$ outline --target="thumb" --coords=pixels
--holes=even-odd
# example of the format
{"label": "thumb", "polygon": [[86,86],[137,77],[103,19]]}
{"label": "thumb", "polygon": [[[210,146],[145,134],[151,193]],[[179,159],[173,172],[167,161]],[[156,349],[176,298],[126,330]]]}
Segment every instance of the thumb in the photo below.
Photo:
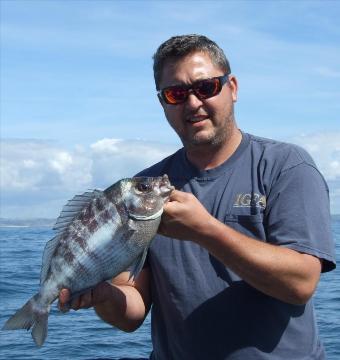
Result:
{"label": "thumb", "polygon": [[177,190],[173,190],[171,193],[169,198],[170,202],[172,201],[183,202],[187,199],[189,195],[188,193]]}
{"label": "thumb", "polygon": [[67,289],[62,289],[59,294],[59,300],[61,304],[67,303],[70,299],[70,291]]}

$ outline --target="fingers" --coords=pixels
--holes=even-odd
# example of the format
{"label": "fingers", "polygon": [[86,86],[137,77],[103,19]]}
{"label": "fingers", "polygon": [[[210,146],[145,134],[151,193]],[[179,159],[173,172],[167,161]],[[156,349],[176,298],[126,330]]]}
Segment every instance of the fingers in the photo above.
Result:
{"label": "fingers", "polygon": [[187,203],[191,198],[192,196],[193,195],[188,193],[176,190],[174,190],[171,194],[169,198],[169,201],[164,204],[164,210],[165,214],[166,214],[175,210],[176,210],[178,205]]}
{"label": "fingers", "polygon": [[62,289],[59,294],[59,301],[58,305],[59,309],[63,312],[67,312],[71,309],[76,310],[82,309],[86,309],[93,306],[93,290],[89,290],[89,291],[71,300],[71,294],[69,290],[67,289]]}
{"label": "fingers", "polygon": [[62,304],[67,303],[70,299],[70,291],[67,289],[62,289],[59,294],[59,302]]}
{"label": "fingers", "polygon": [[183,202],[187,200],[193,194],[191,194],[177,190],[173,190],[170,195],[169,200],[170,198],[170,202],[173,201]]}
{"label": "fingers", "polygon": [[69,311],[70,307],[68,303],[70,299],[70,291],[67,289],[62,289],[59,294],[59,299],[58,306],[60,310],[60,311],[65,312]]}
{"label": "fingers", "polygon": [[[79,300],[79,302],[77,304],[79,309],[82,308],[86,309],[92,307],[93,305],[93,292],[91,289],[90,291],[84,294],[78,298]],[[77,310],[76,308],[75,310]]]}
{"label": "fingers", "polygon": [[184,192],[175,189],[170,196],[170,201],[164,205],[164,210],[159,228],[158,229],[158,233],[165,236],[183,240],[197,241],[200,239],[203,225],[207,223],[211,216],[205,208],[193,194]]}

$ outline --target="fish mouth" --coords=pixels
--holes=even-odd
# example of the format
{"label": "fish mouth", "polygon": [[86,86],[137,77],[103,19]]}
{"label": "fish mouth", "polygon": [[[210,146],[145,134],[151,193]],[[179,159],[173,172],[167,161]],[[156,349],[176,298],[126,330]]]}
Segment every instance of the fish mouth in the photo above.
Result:
{"label": "fish mouth", "polygon": [[165,174],[160,178],[159,188],[162,195],[162,197],[167,198],[175,188],[175,187],[171,185],[169,178],[167,174]]}

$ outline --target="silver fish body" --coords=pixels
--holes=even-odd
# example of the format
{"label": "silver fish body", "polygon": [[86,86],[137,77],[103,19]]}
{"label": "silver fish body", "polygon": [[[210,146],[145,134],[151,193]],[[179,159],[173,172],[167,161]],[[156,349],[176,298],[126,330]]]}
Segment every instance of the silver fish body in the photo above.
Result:
{"label": "silver fish body", "polygon": [[4,324],[3,329],[11,330],[24,328],[28,330],[32,327],[32,336],[37,346],[42,346],[47,336],[47,325],[50,306],[57,297],[62,288],[69,288],[73,297],[95,286],[101,282],[107,280],[132,267],[131,272],[132,276],[136,276],[142,268],[150,244],[157,231],[160,221],[164,203],[173,189],[166,175],[162,177],[148,178],[138,177],[121,180],[104,191],[97,190],[76,196],[65,206],[54,227],[57,232],[56,236],[46,244],[44,252],[41,272],[39,293],[35,295]]}

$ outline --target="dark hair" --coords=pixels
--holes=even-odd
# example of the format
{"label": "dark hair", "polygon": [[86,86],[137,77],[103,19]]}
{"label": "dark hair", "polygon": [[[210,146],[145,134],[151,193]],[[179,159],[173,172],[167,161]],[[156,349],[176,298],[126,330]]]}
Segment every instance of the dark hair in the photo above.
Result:
{"label": "dark hair", "polygon": [[229,74],[231,72],[230,65],[223,51],[216,43],[205,36],[201,35],[191,34],[189,35],[181,35],[172,37],[160,45],[153,57],[154,63],[153,65],[154,77],[157,90],[159,90],[159,84],[161,80],[162,71],[166,61],[172,58],[176,60],[184,57],[191,53],[199,51],[208,53],[213,63],[221,68],[224,72]]}

